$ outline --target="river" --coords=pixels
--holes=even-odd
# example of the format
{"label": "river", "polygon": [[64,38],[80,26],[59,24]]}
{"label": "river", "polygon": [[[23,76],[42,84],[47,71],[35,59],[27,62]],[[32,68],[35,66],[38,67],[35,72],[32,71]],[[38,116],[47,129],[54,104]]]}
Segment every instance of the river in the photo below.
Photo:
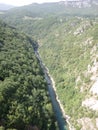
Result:
{"label": "river", "polygon": [[40,63],[41,67],[42,68],[45,75],[45,78],[48,84],[48,89],[49,93],[53,108],[56,118],[57,122],[58,122],[59,130],[67,130],[67,126],[66,119],[67,115],[65,118],[63,111],[62,113],[62,110],[59,99],[58,98],[54,87],[54,83],[52,78],[49,73],[49,71],[45,66],[42,61],[38,52],[39,51],[35,51],[35,54],[38,59]]}

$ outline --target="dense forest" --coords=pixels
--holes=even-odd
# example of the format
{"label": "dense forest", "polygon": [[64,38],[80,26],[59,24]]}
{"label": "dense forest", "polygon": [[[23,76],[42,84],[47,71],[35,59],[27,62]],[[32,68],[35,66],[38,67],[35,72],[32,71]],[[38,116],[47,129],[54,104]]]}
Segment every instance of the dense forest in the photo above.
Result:
{"label": "dense forest", "polygon": [[[18,31],[24,32],[37,41],[39,45],[39,50],[42,60],[48,68],[50,73],[55,81],[57,94],[62,104],[65,111],[70,117],[70,123],[74,126],[75,130],[79,130],[83,128],[88,129],[86,130],[98,129],[96,121],[98,116],[98,110],[96,111],[82,105],[82,102],[86,99],[93,98],[98,99],[98,95],[90,93],[90,89],[98,76],[98,66],[97,68],[98,60],[98,6],[92,6],[89,8],[67,8],[61,3],[49,4],[34,4],[10,10],[1,15],[0,16],[5,21],[10,25],[17,27]],[[97,69],[93,72],[94,67]]]}
{"label": "dense forest", "polygon": [[1,125],[0,130],[6,130],[4,129],[11,130],[25,130],[29,129],[31,130],[35,127],[36,127],[41,130],[51,130],[56,129],[56,123],[54,114],[52,108],[47,89],[47,84],[44,78],[44,75],[37,59],[35,56],[33,46],[35,42],[29,38],[29,37],[22,33],[19,34],[16,30],[16,29],[8,25],[1,21],[0,22],[0,127]]}

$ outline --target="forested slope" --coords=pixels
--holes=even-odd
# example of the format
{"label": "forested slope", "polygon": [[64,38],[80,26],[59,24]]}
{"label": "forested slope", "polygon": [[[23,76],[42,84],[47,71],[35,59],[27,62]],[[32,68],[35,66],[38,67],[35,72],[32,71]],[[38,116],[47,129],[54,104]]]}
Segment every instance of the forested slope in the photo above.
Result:
{"label": "forested slope", "polygon": [[[66,113],[72,118],[70,118],[71,124],[77,129],[75,130],[85,129],[90,130],[94,129],[98,130],[97,122],[98,124],[98,109],[95,110],[90,108],[89,106],[83,105],[83,103],[86,99],[90,99],[92,98],[98,101],[98,95],[95,94],[95,95],[90,92],[91,88],[93,84],[97,81],[98,73],[98,19],[97,14],[98,16],[98,10],[97,12],[98,7],[96,5],[96,8],[92,7],[83,9],[84,8],[78,9],[80,8],[69,8],[69,10],[63,11],[60,8],[61,12],[49,13],[48,12],[46,16],[42,14],[33,16],[33,13],[30,12],[30,15],[21,10],[21,15],[22,17],[17,18],[17,14],[16,12],[13,16],[13,12],[7,12],[9,13],[3,15],[2,18],[8,22],[10,24],[17,27],[18,29],[19,30],[25,32],[38,41],[39,45],[39,51],[41,55],[43,61],[48,68],[55,81],[57,93],[59,98],[62,103]],[[48,10],[44,10],[45,14]],[[93,102],[91,99],[91,107]],[[71,15],[67,15],[67,14],[67,13]],[[92,9],[94,8],[95,10]]]}
{"label": "forested slope", "polygon": [[[96,118],[98,115],[98,113],[94,111],[82,106],[82,101],[83,101],[87,98],[92,97],[89,91],[96,79],[98,75],[98,67],[96,66],[98,62],[98,21],[92,19],[84,18],[73,18],[75,17],[64,20],[66,21],[61,22],[57,22],[48,28],[48,33],[44,38],[39,40],[40,42],[40,52],[44,62],[45,62],[51,73],[53,77],[56,82],[56,86],[58,94],[59,97],[65,109],[65,112],[70,116],[72,120],[72,125],[73,123],[76,129],[76,130],[81,128],[81,124],[79,127],[77,121],[86,117],[87,117],[91,119],[96,123]],[[95,66],[96,70],[97,71],[93,72],[93,68]],[[85,128],[91,130],[89,126]],[[96,78],[92,80],[93,75]],[[88,70],[92,70],[91,72]],[[93,128],[95,127],[97,126],[93,126]]]}
{"label": "forested slope", "polygon": [[[97,110],[89,109],[89,107],[86,107],[82,105],[84,100],[93,97],[96,99],[90,92],[90,90],[93,84],[96,80],[98,75],[98,28],[98,22],[97,18],[95,19],[91,18],[73,17],[61,17],[54,17],[56,18],[51,18],[52,20],[50,21],[49,20],[45,20],[42,25],[42,21],[37,27],[41,29],[40,30],[44,28],[44,31],[38,35],[39,40],[40,52],[42,58],[46,65],[49,69],[56,83],[56,87],[58,95],[62,103],[66,113],[71,117],[71,123],[76,129],[76,130],[80,129],[79,130],[83,127],[87,129],[93,130],[91,129],[93,128],[97,129],[96,125],[96,121],[98,114]],[[46,21],[49,22],[46,27]],[[85,125],[86,122],[90,122]],[[83,124],[80,122],[84,122]]]}
{"label": "forested slope", "polygon": [[47,85],[45,79],[44,81],[44,76],[38,61],[36,57],[35,56],[33,48],[34,41],[24,34],[19,34],[16,30],[15,28],[11,27],[4,23],[0,21],[0,127],[1,125],[0,130],[9,129],[9,130],[14,129],[20,130],[29,129],[33,129],[33,127],[37,127],[41,130],[49,130],[56,129],[55,122],[56,122],[52,108],[47,90]]}

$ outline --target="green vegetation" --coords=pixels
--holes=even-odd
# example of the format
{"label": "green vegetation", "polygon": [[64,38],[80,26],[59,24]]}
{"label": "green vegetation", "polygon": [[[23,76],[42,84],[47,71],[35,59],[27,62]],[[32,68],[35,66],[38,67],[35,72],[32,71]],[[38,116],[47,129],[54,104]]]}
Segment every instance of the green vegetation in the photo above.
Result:
{"label": "green vegetation", "polygon": [[[92,19],[93,20],[86,18],[73,18],[71,17],[60,23],[58,23],[58,21],[54,24],[52,24],[46,33],[46,36],[45,36],[39,40],[40,42],[40,53],[44,62],[49,69],[51,74],[56,82],[56,87],[58,95],[65,109],[65,112],[70,116],[75,127],[77,127],[77,123],[76,120],[83,117],[91,117],[92,114],[94,118],[95,117],[98,116],[88,109],[84,109],[81,105],[82,105],[82,102],[89,93],[89,90],[91,86],[91,79],[90,81],[91,74],[88,73],[88,65],[92,65],[94,62],[93,56],[97,57],[96,56],[98,53],[98,49],[97,45],[98,41],[98,37],[96,36],[98,33],[98,22]],[[94,47],[97,48],[95,49],[92,55],[91,52],[92,52]],[[79,80],[80,81],[76,82],[78,78]],[[82,30],[79,33],[78,30]]]}
{"label": "green vegetation", "polygon": [[[78,123],[77,125],[77,120],[83,117],[89,117],[95,119],[98,115],[98,113],[83,107],[82,106],[82,102],[89,94],[89,90],[92,84],[91,77],[94,74],[88,73],[88,65],[93,66],[95,58],[98,62],[98,57],[96,57],[98,54],[98,28],[97,7],[85,8],[86,9],[80,8],[82,9],[72,8],[66,9],[61,6],[59,8],[54,5],[51,7],[51,11],[50,12],[50,7],[42,8],[37,8],[38,10],[35,7],[38,7],[39,5],[34,6],[33,8],[34,4],[30,6],[26,6],[19,9],[11,10],[3,15],[2,16],[3,20],[4,19],[10,24],[16,27],[20,31],[24,32],[28,34],[36,40],[38,41],[39,45],[39,51],[41,55],[42,59],[45,64],[49,69],[50,73],[53,77],[56,83],[56,87],[58,96],[64,107],[65,111],[71,118],[71,120],[73,124],[77,129],[77,130],[81,128],[80,127]],[[17,11],[20,11],[19,16],[17,12]],[[28,12],[28,7],[31,12]]]}
{"label": "green vegetation", "polygon": [[56,123],[54,114],[52,108],[47,90],[47,85],[45,80],[44,79],[44,75],[42,71],[38,61],[35,56],[33,48],[34,41],[29,38],[29,37],[22,33],[20,34],[17,32],[15,28],[11,27],[0,21],[0,127],[1,125],[0,130],[1,130],[5,129],[10,130],[14,129],[21,130],[32,128],[36,125],[40,130],[52,130],[52,128],[55,130],[57,125]]}

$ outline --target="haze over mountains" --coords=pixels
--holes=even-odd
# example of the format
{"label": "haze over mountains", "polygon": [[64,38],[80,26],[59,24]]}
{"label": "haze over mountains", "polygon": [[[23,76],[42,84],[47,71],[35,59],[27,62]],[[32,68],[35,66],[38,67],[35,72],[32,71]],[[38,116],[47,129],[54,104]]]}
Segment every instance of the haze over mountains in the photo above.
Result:
{"label": "haze over mountains", "polygon": [[[94,5],[98,6],[98,0],[64,0],[57,3],[62,4],[64,4],[66,8],[67,7],[73,7],[84,8],[82,7],[86,8],[87,7],[96,6]],[[8,10],[15,7],[15,6],[10,5],[6,4],[0,3],[0,10]],[[55,3],[56,3],[56,2],[55,1]],[[36,3],[35,2],[35,4],[36,4]],[[48,4],[49,4],[49,3],[48,2]]]}
{"label": "haze over mountains", "polygon": [[55,15],[60,14],[62,17],[62,15],[73,16],[73,15],[76,16],[92,16],[90,15],[95,16],[97,16],[98,14],[98,0],[76,0],[78,1],[74,0],[67,0],[69,1],[64,1],[51,3],[47,3],[39,4],[35,3],[28,5],[20,7],[18,7],[8,10],[5,14],[0,16],[1,17],[5,18],[6,21],[10,20],[11,23],[12,22],[14,21],[10,19],[14,18],[13,17],[17,18],[17,21],[21,19],[27,18],[28,17],[32,19],[33,18],[37,17],[41,18],[46,17],[49,15]]}
{"label": "haze over mountains", "polygon": [[8,10],[15,7],[15,6],[10,5],[1,3],[0,6],[0,10]]}

